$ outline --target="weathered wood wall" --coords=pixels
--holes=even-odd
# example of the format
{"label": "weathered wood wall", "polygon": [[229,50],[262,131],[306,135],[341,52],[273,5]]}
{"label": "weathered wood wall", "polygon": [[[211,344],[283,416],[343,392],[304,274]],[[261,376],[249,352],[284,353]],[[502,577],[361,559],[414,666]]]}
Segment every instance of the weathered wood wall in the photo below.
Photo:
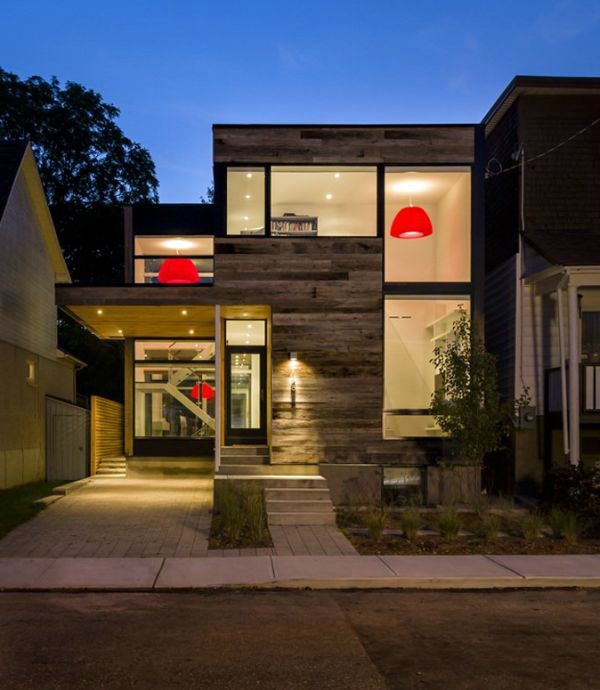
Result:
{"label": "weathered wood wall", "polygon": [[474,129],[473,125],[447,126],[280,126],[214,125],[213,130],[213,157],[215,163],[286,163],[384,163],[405,165],[435,163],[465,163],[474,159]]}
{"label": "weathered wood wall", "polygon": [[124,427],[123,404],[97,396],[91,396],[91,441],[90,464],[90,473],[94,475],[100,460],[105,457],[118,457],[124,454]]}

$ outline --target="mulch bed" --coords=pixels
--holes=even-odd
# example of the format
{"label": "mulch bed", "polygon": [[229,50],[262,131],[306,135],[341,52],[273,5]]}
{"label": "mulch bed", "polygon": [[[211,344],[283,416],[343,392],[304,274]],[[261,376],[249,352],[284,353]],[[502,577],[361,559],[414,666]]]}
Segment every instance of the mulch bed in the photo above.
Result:
{"label": "mulch bed", "polygon": [[209,549],[230,549],[253,548],[273,548],[273,544],[271,536],[267,528],[265,528],[262,538],[258,540],[253,539],[243,530],[239,540],[234,541],[230,540],[221,530],[218,517],[214,517],[212,521],[209,539]]}

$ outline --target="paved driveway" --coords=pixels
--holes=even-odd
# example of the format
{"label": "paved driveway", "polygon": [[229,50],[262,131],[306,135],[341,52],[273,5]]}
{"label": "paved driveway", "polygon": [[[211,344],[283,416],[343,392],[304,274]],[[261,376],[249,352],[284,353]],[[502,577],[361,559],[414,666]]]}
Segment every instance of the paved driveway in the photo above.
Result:
{"label": "paved driveway", "polygon": [[0,541],[0,557],[111,557],[122,556],[203,556],[207,553],[212,504],[213,480],[205,478],[109,479],[93,479],[80,489],[58,500],[30,521],[20,526]]}

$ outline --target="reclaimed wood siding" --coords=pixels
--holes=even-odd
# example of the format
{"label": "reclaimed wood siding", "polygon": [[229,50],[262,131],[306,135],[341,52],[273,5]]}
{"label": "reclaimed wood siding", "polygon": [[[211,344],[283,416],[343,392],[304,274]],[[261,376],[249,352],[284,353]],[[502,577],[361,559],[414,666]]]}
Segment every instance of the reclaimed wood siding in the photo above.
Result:
{"label": "reclaimed wood siding", "polygon": [[474,129],[473,125],[455,126],[380,126],[375,127],[357,126],[342,127],[338,126],[221,126],[215,125],[213,129],[213,154],[215,163],[294,163],[384,163],[405,165],[435,163],[468,163],[474,159]]}
{"label": "reclaimed wood siding", "polygon": [[[326,238],[304,239],[217,239],[215,289],[224,303],[267,304],[272,309],[272,427],[271,440],[272,462],[391,463],[416,458],[405,443],[382,440],[383,352],[382,285],[382,240],[377,238],[352,239]],[[288,353],[298,352],[295,407],[291,405]]]}
{"label": "reclaimed wood siding", "polygon": [[98,463],[103,458],[124,456],[124,427],[123,404],[97,396],[91,396],[91,444],[90,471],[92,475],[96,474]]}

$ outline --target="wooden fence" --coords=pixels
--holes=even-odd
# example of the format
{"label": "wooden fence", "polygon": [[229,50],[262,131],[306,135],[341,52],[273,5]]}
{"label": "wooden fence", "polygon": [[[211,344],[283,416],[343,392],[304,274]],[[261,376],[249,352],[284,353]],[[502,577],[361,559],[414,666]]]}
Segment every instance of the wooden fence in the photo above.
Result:
{"label": "wooden fence", "polygon": [[123,440],[124,434],[123,404],[98,396],[91,396],[91,438],[90,471],[91,475],[96,474],[98,463],[102,458],[123,456],[124,452]]}

